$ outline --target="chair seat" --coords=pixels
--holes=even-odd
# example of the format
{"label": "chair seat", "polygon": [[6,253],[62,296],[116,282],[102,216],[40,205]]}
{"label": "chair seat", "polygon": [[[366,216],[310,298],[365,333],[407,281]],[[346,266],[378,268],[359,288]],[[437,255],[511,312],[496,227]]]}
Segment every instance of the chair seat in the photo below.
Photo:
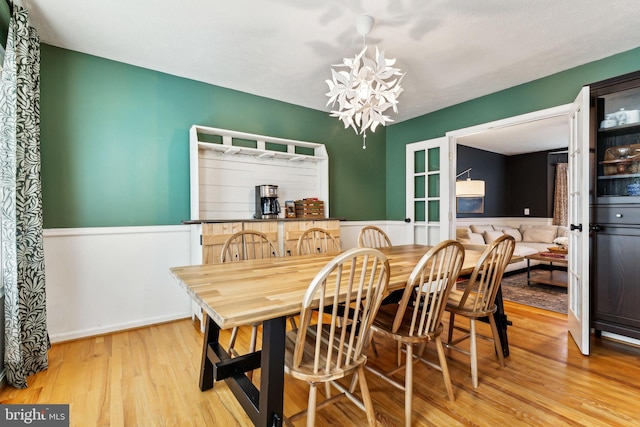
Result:
{"label": "chair seat", "polygon": [[464,306],[460,308],[460,302],[464,294],[463,290],[452,289],[450,292],[446,307],[446,311],[454,312],[462,315],[466,317],[475,318],[485,317],[492,313],[495,313],[497,309],[497,305],[493,305],[487,310],[474,310],[473,306],[476,300],[471,292],[468,298],[465,302]]}
{"label": "chair seat", "polygon": [[402,319],[401,325],[396,332],[392,332],[394,320],[396,316],[398,305],[391,304],[389,305],[381,306],[374,320],[372,327],[375,332],[405,343],[423,343],[432,340],[441,334],[443,329],[442,324],[429,334],[420,335],[414,333],[410,333],[413,311],[411,310],[406,310]]}
{"label": "chair seat", "polygon": [[[339,368],[332,369],[329,373],[322,373],[314,372],[314,357],[317,355],[315,347],[316,343],[316,327],[312,324],[307,330],[303,362],[298,368],[292,370],[293,362],[293,353],[296,345],[298,330],[292,330],[287,332],[285,339],[286,354],[285,357],[285,372],[298,379],[311,382],[324,382],[336,380],[347,376],[366,362],[367,358],[364,354],[349,365],[344,365]],[[327,348],[329,341],[329,327],[325,326],[322,332],[323,337],[321,346],[318,366],[324,367],[327,361],[325,356],[327,353]],[[339,347],[339,329],[334,340],[334,348]]]}

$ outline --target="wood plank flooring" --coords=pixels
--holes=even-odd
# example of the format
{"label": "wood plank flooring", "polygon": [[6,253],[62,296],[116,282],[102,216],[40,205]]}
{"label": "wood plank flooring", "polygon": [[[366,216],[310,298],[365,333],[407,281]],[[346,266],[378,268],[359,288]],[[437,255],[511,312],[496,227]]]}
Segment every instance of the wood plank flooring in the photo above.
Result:
{"label": "wood plank flooring", "polygon": [[[582,356],[568,335],[565,315],[516,304],[505,302],[505,309],[513,325],[509,329],[511,355],[506,360],[507,368],[500,368],[489,341],[479,340],[479,388],[474,390],[471,384],[469,363],[463,354],[449,351],[449,364],[456,400],[451,403],[447,398],[441,373],[423,364],[416,365],[414,372],[413,426],[619,426],[640,425],[640,349],[608,340],[592,337],[592,356]],[[8,387],[0,392],[0,403],[69,403],[71,426],[249,426],[250,422],[224,383],[217,384],[211,391],[199,392],[198,383],[202,338],[199,325],[187,320],[52,345],[48,370],[30,377],[28,389],[18,390]],[[403,426],[403,393],[369,372],[367,377],[380,426]],[[366,425],[365,414],[344,398],[338,403],[318,411],[316,426]],[[308,388],[305,384],[287,377],[285,388],[285,414],[291,414],[306,406]],[[379,356],[370,355],[369,364],[389,368],[394,362],[394,343],[376,338]],[[242,328],[238,346],[248,346],[250,328]],[[488,326],[483,324],[480,331],[488,335]],[[431,345],[428,356],[435,357],[435,349]],[[300,419],[294,425],[304,425],[305,419]]]}

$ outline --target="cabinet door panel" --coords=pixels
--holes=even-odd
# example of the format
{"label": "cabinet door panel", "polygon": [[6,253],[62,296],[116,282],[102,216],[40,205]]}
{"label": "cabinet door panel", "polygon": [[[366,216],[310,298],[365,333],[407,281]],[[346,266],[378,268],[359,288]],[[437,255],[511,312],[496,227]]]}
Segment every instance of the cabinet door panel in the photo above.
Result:
{"label": "cabinet door panel", "polygon": [[296,247],[298,239],[303,232],[309,228],[312,228],[314,223],[311,219],[308,221],[291,221],[289,222],[285,221],[284,226],[284,242],[285,256],[296,255]]}
{"label": "cabinet door panel", "polygon": [[241,231],[243,226],[242,222],[231,222],[227,223],[206,223],[202,225],[202,260],[203,264],[216,264],[220,262],[220,258],[223,245],[230,236],[237,232]]}
{"label": "cabinet door panel", "polygon": [[278,222],[272,221],[267,221],[263,222],[243,222],[243,230],[249,230],[258,231],[266,234],[269,239],[278,247]]}
{"label": "cabinet door panel", "polygon": [[601,231],[594,233],[594,242],[597,253],[595,260],[595,288],[593,305],[594,309],[593,316],[595,321],[607,321],[633,327],[640,328],[640,282],[638,278],[640,274],[640,228],[609,227],[605,225]]}

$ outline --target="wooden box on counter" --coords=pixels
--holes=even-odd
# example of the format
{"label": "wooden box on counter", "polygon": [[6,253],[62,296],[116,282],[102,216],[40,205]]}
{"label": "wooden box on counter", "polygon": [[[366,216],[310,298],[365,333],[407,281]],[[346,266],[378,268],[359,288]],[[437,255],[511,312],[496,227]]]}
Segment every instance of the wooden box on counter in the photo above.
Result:
{"label": "wooden box on counter", "polygon": [[300,200],[295,200],[295,208],[296,218],[324,218],[324,202],[317,199],[304,199]]}

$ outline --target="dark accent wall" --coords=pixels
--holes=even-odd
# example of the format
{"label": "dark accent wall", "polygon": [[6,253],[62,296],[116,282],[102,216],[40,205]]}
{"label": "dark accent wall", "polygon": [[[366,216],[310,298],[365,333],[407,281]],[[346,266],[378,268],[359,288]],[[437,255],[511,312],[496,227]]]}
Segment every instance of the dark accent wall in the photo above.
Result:
{"label": "dark accent wall", "polygon": [[[457,168],[456,175],[471,167],[470,175],[473,180],[485,180],[484,214],[470,214],[456,213],[457,218],[488,217],[500,217],[506,215],[507,185],[507,161],[508,157],[498,154],[462,145],[457,145]],[[466,174],[457,179],[466,179]]]}
{"label": "dark accent wall", "polygon": [[[471,178],[485,180],[485,189],[484,214],[456,214],[456,218],[493,217],[525,217],[524,209],[529,208],[529,217],[549,218],[553,217],[553,201],[555,186],[555,163],[567,161],[567,154],[553,155],[548,151],[536,152],[510,156],[506,156],[461,145],[457,145],[457,174],[471,167]],[[465,179],[466,175],[459,177]]]}
{"label": "dark accent wall", "polygon": [[507,174],[509,178],[507,184],[507,190],[508,198],[506,215],[516,217],[524,216],[524,208],[530,208],[530,217],[549,217],[550,208],[548,205],[547,152],[537,152],[525,154],[510,156],[507,165]]}

